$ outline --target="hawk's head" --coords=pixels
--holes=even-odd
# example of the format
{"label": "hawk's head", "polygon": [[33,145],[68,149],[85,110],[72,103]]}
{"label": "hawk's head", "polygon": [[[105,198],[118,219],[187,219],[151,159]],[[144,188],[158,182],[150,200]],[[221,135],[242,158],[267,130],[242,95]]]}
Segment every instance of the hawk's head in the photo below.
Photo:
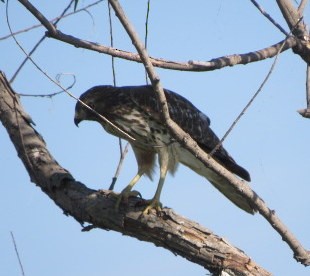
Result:
{"label": "hawk's head", "polygon": [[76,104],[75,111],[74,122],[77,127],[81,121],[86,120],[96,121],[100,122],[100,118],[96,112],[102,115],[108,110],[110,105],[111,105],[109,99],[112,92],[113,94],[113,86],[96,86],[84,92],[80,97],[79,100]]}

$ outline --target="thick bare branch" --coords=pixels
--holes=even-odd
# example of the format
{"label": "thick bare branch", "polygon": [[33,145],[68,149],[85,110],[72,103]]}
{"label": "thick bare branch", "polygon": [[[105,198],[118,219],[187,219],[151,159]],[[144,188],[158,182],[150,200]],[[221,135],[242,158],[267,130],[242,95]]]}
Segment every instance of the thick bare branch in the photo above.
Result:
{"label": "thick bare branch", "polygon": [[176,125],[171,119],[169,113],[168,106],[165,95],[158,76],[155,71],[152,63],[144,46],[142,42],[135,31],[133,26],[128,20],[125,14],[118,1],[114,0],[109,0],[109,2],[113,8],[117,16],[122,24],[128,35],[131,39],[133,44],[138,52],[149,78],[156,93],[159,101],[161,105],[162,112],[162,116],[167,125],[172,124]]}
{"label": "thick bare branch", "polygon": [[[242,64],[242,65],[270,58],[275,56],[283,42],[283,41],[260,50],[243,54],[236,54],[215,58],[209,61],[195,61],[191,60],[187,62],[181,62],[156,58],[150,58],[151,62],[153,66],[165,69],[185,71],[197,71],[195,72],[210,71],[220,69],[224,67]],[[106,46],[86,40],[80,39],[70,35],[65,34],[58,30],[33,6],[31,5],[29,1],[19,0],[44,26],[48,31],[48,36],[50,37],[78,47],[106,54],[123,59],[142,63],[139,54],[125,51]],[[282,51],[285,51],[296,46],[297,42],[293,37],[288,39]]]}
{"label": "thick bare branch", "polygon": [[303,14],[305,8],[308,3],[308,0],[301,0],[301,1],[298,7],[298,12],[301,14]]}
{"label": "thick bare branch", "polygon": [[303,22],[300,22],[298,27],[295,27],[299,20],[300,20],[301,16],[298,11],[294,6],[291,0],[277,0],[277,3],[282,13],[282,14],[286,21],[290,29],[294,29],[296,30],[292,32],[297,36],[298,36],[307,32],[306,31],[305,26]]}
{"label": "thick bare branch", "polygon": [[131,39],[139,54],[143,62],[154,89],[162,106],[163,117],[167,126],[178,142],[183,144],[191,153],[199,159],[202,163],[216,172],[220,175],[227,179],[235,190],[250,201],[251,201],[254,207],[271,225],[281,236],[283,240],[287,242],[287,243],[293,251],[296,260],[306,265],[310,265],[310,252],[306,251],[300,243],[289,230],[276,215],[274,211],[269,209],[265,202],[245,183],[223,167],[202,150],[199,147],[195,141],[186,133],[170,118],[164,93],[160,84],[159,79],[149,58],[147,52],[138,36],[135,32],[133,27],[127,18],[117,0],[109,0],[117,15]]}
{"label": "thick bare branch", "polygon": [[[189,136],[172,121],[169,118],[168,111],[163,113],[169,128],[177,140],[181,143],[203,163],[227,179],[237,191],[245,197],[252,201],[257,210],[265,217],[276,231],[281,235],[283,240],[285,240],[293,251],[296,260],[306,265],[310,265],[310,256],[309,252],[305,250],[299,242],[280,220],[275,214],[275,212],[269,209],[261,198],[244,183],[238,179],[232,174],[219,165],[199,148],[196,142],[192,140]],[[153,69],[153,62],[140,46],[140,42],[135,39],[132,41],[137,48],[141,58],[141,60],[137,54],[134,54],[136,61],[140,62],[143,61],[154,86],[156,92],[161,92],[161,88],[159,84],[159,79],[156,75]],[[307,37],[302,37],[303,41],[297,40],[297,46],[293,48],[295,52],[301,55],[303,59],[307,60],[309,57],[309,50]],[[76,41],[74,37],[62,34],[57,29],[52,26],[46,26],[49,31],[49,34],[54,37],[64,36],[67,40]],[[44,20],[42,13],[37,14],[33,5],[30,10],[44,24],[51,24],[46,20]],[[82,41],[82,44],[87,45],[93,50],[97,50],[96,44],[86,41]],[[107,54],[113,55],[117,52],[111,53],[111,48],[106,47]],[[28,8],[29,1],[19,0],[22,3]],[[128,25],[127,31],[131,27],[126,20],[123,20],[124,25]],[[161,101],[165,111],[166,107],[164,98],[162,98]],[[110,0],[111,3],[119,3],[114,0]],[[80,46],[81,42],[75,45]],[[201,68],[200,66],[199,66],[194,69]],[[285,2],[279,0],[277,2]],[[299,35],[298,39],[302,39]],[[157,93],[160,95],[163,93]]]}
{"label": "thick bare branch", "polygon": [[65,214],[73,216],[79,222],[92,224],[85,227],[85,231],[96,227],[108,230],[114,230],[143,241],[151,242],[204,267],[217,275],[220,271],[224,271],[229,275],[265,276],[271,274],[260,267],[241,251],[230,244],[224,239],[214,234],[209,230],[196,223],[176,214],[172,209],[164,208],[159,217],[154,211],[147,215],[142,215],[142,209],[138,207],[141,199],[131,197],[125,210],[115,211],[115,198],[110,191],[96,191],[88,188],[83,184],[74,180],[73,176],[65,169],[60,166],[48,151],[43,139],[31,125],[31,119],[24,111],[18,99],[18,95],[14,93],[4,75],[0,72],[0,119],[7,130],[12,141],[32,180],[36,184],[63,210]]}
{"label": "thick bare branch", "polygon": [[[282,13],[282,14],[291,30],[294,35],[299,38],[298,43],[293,49],[294,52],[299,54],[307,64],[308,68],[310,64],[310,52],[309,54],[310,46],[310,37],[306,26],[302,20],[303,9],[308,1],[302,1],[297,9],[296,9],[290,0],[277,0],[278,5]],[[306,88],[307,102],[307,108],[298,110],[299,114],[306,118],[310,118],[309,89],[309,71],[307,70]]]}
{"label": "thick bare branch", "polygon": [[302,57],[304,61],[306,61],[309,66],[310,62],[310,39],[308,31],[306,26],[302,19],[302,15],[300,13],[297,8],[296,9],[290,0],[277,0],[277,3],[290,29],[295,36],[299,39],[298,42],[297,46],[293,48],[294,52],[298,54]]}

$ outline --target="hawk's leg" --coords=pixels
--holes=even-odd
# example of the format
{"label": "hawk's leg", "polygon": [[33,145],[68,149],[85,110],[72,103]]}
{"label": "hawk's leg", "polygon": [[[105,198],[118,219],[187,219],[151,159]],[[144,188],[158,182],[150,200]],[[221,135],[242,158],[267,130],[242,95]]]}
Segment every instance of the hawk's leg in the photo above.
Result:
{"label": "hawk's leg", "polygon": [[139,169],[137,174],[136,175],[130,182],[122,191],[117,197],[118,197],[115,207],[116,210],[118,210],[121,202],[122,200],[127,201],[128,199],[131,195],[135,195],[135,196],[139,194],[138,192],[132,191],[132,189],[134,186],[139,180],[144,173],[144,171],[140,169]]}
{"label": "hawk's leg", "polygon": [[158,153],[159,158],[160,172],[160,177],[155,195],[154,196],[149,202],[150,202],[143,212],[143,214],[147,214],[150,209],[155,208],[156,210],[160,210],[162,206],[160,202],[160,197],[164,182],[167,174],[169,161],[169,156],[167,148],[161,148]]}
{"label": "hawk's leg", "polygon": [[135,154],[138,166],[138,172],[136,175],[130,182],[127,186],[121,193],[118,197],[115,208],[116,209],[118,210],[121,202],[123,201],[127,201],[129,196],[137,196],[139,193],[135,191],[132,191],[132,189],[137,182],[138,182],[141,177],[141,176],[145,174],[151,178],[152,172],[154,165],[155,155],[155,151],[143,148],[131,143],[131,145]]}

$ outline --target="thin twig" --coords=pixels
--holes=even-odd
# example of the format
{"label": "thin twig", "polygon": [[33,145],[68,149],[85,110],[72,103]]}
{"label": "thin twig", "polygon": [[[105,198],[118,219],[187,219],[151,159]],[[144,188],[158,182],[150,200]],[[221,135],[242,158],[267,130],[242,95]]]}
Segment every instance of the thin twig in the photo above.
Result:
{"label": "thin twig", "polygon": [[12,231],[10,231],[11,236],[15,251],[19,264],[21,271],[22,275],[25,276],[24,268],[23,267],[19,253],[15,239]]}
{"label": "thin twig", "polygon": [[[18,101],[17,107],[22,135],[28,137],[25,140],[31,164],[35,164],[35,169],[30,166],[24,152],[20,148],[20,140],[17,134],[16,123],[13,117],[15,110],[12,102],[16,99],[12,90],[5,87],[5,77],[0,71],[0,119],[9,134],[16,149],[32,181],[42,189],[56,205],[62,209],[66,215],[70,215],[83,226],[85,223],[101,229],[116,231],[124,235],[143,241],[150,242],[203,267],[214,273],[229,270],[225,275],[234,275],[263,276],[271,275],[241,250],[233,246],[225,239],[216,235],[204,227],[184,217],[177,214],[170,208],[163,208],[159,216],[155,211],[147,215],[142,214],[142,208],[138,205],[142,201],[134,197],[129,199],[126,211],[114,209],[116,199],[112,196],[110,191],[95,191],[79,181],[75,181],[73,176],[56,161],[47,148],[42,137],[24,118],[28,115]],[[31,152],[34,144],[36,147],[35,152]],[[37,180],[33,175],[39,176]],[[56,173],[58,177],[54,177]]]}
{"label": "thin twig", "polygon": [[[65,18],[83,11],[86,11],[87,13],[87,9],[100,3],[101,2],[105,1],[103,0],[99,0],[82,8],[64,15],[63,16],[59,16],[53,19],[50,19],[49,22],[51,23],[55,22],[60,19],[64,19]],[[9,34],[5,36],[1,37],[0,36],[0,41],[11,37],[14,35],[16,36],[22,33],[27,32],[36,28],[43,27],[45,26],[42,24],[36,24],[32,26],[15,32],[13,34]]]}
{"label": "thin twig", "polygon": [[[105,117],[86,104],[67,90],[42,69],[32,58],[26,51],[18,41],[14,35],[12,35],[13,38],[15,42],[22,51],[28,58],[37,69],[52,82],[63,90],[71,97],[82,104],[82,105],[95,114],[104,121],[110,125],[121,133],[127,138],[132,141],[136,140],[130,135],[118,127],[113,123]],[[9,20],[8,13],[8,5],[9,1],[7,1],[6,6],[6,18],[9,30],[13,34]],[[32,11],[36,10],[34,6],[31,6]],[[41,21],[45,21],[44,19]]]}
{"label": "thin twig", "polygon": [[123,163],[125,159],[126,154],[128,153],[129,143],[127,142],[123,151],[122,147],[122,143],[120,141],[120,153],[121,153],[119,162],[114,176],[112,179],[111,186],[110,184],[109,190],[113,190],[116,182],[120,173],[120,172],[122,168]]}
{"label": "thin twig", "polygon": [[254,0],[250,0],[252,3],[264,16],[275,26],[284,34],[287,36],[288,34],[285,29],[272,18],[258,3]]}
{"label": "thin twig", "polygon": [[222,138],[219,142],[210,153],[209,155],[212,156],[219,148],[223,143],[224,141],[228,136],[239,121],[244,114],[254,101],[258,95],[262,90],[265,85],[269,79],[274,69],[277,62],[278,58],[283,46],[285,45],[286,41],[284,41],[277,54],[266,76],[256,92],[254,94],[247,104],[245,106],[231,125]]}
{"label": "thin twig", "polygon": [[[16,132],[15,121],[12,117],[13,110],[12,103],[15,99],[13,91],[5,89],[3,84],[5,77],[0,72],[0,119],[10,136],[19,156],[23,162],[31,180],[43,190],[64,213],[73,217],[81,224],[85,223],[101,229],[115,231],[142,241],[150,242],[185,258],[215,273],[220,270],[229,270],[231,275],[266,276],[271,274],[262,268],[251,258],[239,249],[233,246],[225,239],[216,235],[204,227],[177,214],[171,208],[164,208],[161,212],[162,216],[158,216],[155,212],[142,216],[142,209],[137,206],[140,200],[136,198],[130,198],[125,211],[114,211],[115,199],[109,191],[95,191],[79,181],[75,181],[73,176],[57,162],[46,147],[42,137],[35,129],[24,120],[26,112],[19,103],[17,107],[19,118],[21,122],[22,135],[27,136],[26,143],[26,149],[32,149],[36,145],[35,155],[28,151],[32,163],[36,166],[33,170],[29,165],[24,152],[20,150],[20,141]],[[34,174],[40,178],[36,181],[32,178]],[[60,177],[54,177],[56,173]]]}
{"label": "thin twig", "polygon": [[[26,57],[21,64],[15,73],[14,72],[12,79],[11,77],[10,83],[13,83],[15,79],[24,66],[28,60],[28,56],[32,56],[32,55],[37,49],[45,39],[47,37],[46,34],[44,34],[35,45],[33,48]],[[63,11],[59,17],[55,22],[54,24],[56,25],[63,17],[65,14],[70,8],[74,1],[75,0],[71,0],[69,4],[67,6]]]}
{"label": "thin twig", "polygon": [[159,99],[162,109],[164,120],[168,128],[178,141],[184,145],[186,149],[190,152],[199,160],[208,167],[226,179],[241,195],[250,200],[253,205],[260,213],[281,236],[284,241],[286,241],[294,253],[294,257],[298,261],[308,265],[310,264],[310,254],[295,237],[277,216],[273,210],[269,209],[265,202],[245,183],[239,179],[233,174],[221,166],[208,155],[198,147],[197,143],[176,124],[170,119],[167,103],[163,97],[164,93],[160,85],[159,78],[156,74],[153,66],[138,36],[135,32],[133,27],[122,10],[122,8],[117,0],[109,0],[119,19],[125,29],[132,40],[134,45],[136,48],[147,71],[155,92]]}
{"label": "thin twig", "polygon": [[[145,20],[145,49],[147,49],[148,39],[148,29],[149,21],[150,5],[150,0],[148,0],[147,3],[146,22]],[[146,70],[145,73],[146,84],[149,84],[149,81],[148,76]]]}
{"label": "thin twig", "polygon": [[[226,170],[201,150],[195,141],[174,124],[169,117],[169,112],[167,112],[167,106],[164,98],[159,97],[162,107],[165,121],[169,129],[180,143],[204,164],[215,172],[222,176],[242,195],[246,198],[252,201],[254,205],[260,213],[281,236],[288,244],[293,251],[295,259],[309,266],[310,262],[309,254],[284,224],[279,220],[274,211],[270,210],[261,198],[245,183],[237,178],[233,174]],[[136,40],[137,36],[131,36],[141,58],[140,60],[144,63],[155,90],[159,96],[164,94],[159,84],[159,79],[155,72],[152,64],[140,40]],[[109,0],[115,10],[117,9],[122,11],[118,15],[127,32],[129,33],[133,30],[122,10],[117,0]],[[23,0],[18,0],[21,2],[38,18],[45,24],[49,24],[42,17],[41,12],[39,18],[33,6],[29,6],[29,1]],[[51,36],[57,36],[60,32],[52,26],[46,26],[51,33]]]}
{"label": "thin twig", "polygon": [[[112,49],[114,47],[113,32],[113,26],[112,22],[111,9],[110,4],[111,3],[107,2],[108,6],[109,19],[109,23],[110,39],[110,45]],[[115,67],[114,56],[111,56],[112,75],[113,77],[113,85],[116,86],[116,80]]]}
{"label": "thin twig", "polygon": [[[159,67],[164,69],[199,72],[216,70],[224,67],[237,65],[238,64],[246,64],[270,58],[275,56],[280,46],[282,45],[283,41],[278,43],[257,51],[244,54],[240,54],[228,55],[213,59],[209,61],[195,61],[191,60],[187,62],[181,62],[169,60],[165,60],[160,58],[150,58],[151,62],[155,67]],[[17,0],[21,3],[44,25],[49,32],[49,36],[53,38],[70,44],[79,47],[106,54],[124,59],[141,63],[142,61],[139,54],[129,52],[116,49],[86,40],[79,39],[71,35],[65,34],[58,30],[32,5],[31,5],[29,1],[23,0]],[[295,38],[291,37],[284,46],[283,51],[287,50],[296,46],[297,42]]]}
{"label": "thin twig", "polygon": [[[18,95],[24,97],[38,97],[47,98],[51,98],[60,94],[64,93],[64,91],[60,91],[56,92],[47,94],[33,94],[19,93],[15,93]],[[68,89],[70,88],[65,88]]]}
{"label": "thin twig", "polygon": [[[118,138],[120,155],[120,159],[116,170],[109,188],[109,190],[113,190],[121,170],[123,162],[128,151],[129,143],[127,142],[124,150],[123,151],[122,140],[121,138]],[[108,6],[109,19],[110,39],[110,46],[114,48],[113,31],[112,16],[111,11],[111,7],[109,2],[107,2]],[[113,85],[116,86],[116,78],[115,63],[114,61],[115,57],[113,56],[111,56],[111,61],[113,80]]]}
{"label": "thin twig", "polygon": [[[13,75],[11,79],[10,78],[10,83],[12,84],[17,76],[28,60],[28,57],[26,57],[20,65],[16,71]],[[46,36],[44,35],[43,35],[36,44],[33,48],[29,53],[29,57],[30,56],[34,53],[41,43],[45,40]]]}
{"label": "thin twig", "polygon": [[310,69],[308,65],[307,64],[306,79],[306,103],[307,107],[306,108],[297,110],[298,113],[305,118],[310,118]]}
{"label": "thin twig", "polygon": [[307,108],[310,109],[310,69],[308,64],[307,69],[306,75],[307,73],[306,82],[306,98]]}
{"label": "thin twig", "polygon": [[[27,97],[44,97],[51,98],[57,95],[61,94],[65,92],[66,91],[62,90],[60,91],[48,94],[32,94],[18,93],[16,92],[17,95]],[[69,86],[65,88],[65,90],[69,90],[70,89],[74,86],[76,82],[76,78],[74,74],[69,74],[73,76],[73,83],[69,85]],[[60,81],[60,77],[58,76],[65,75],[69,75],[67,74],[61,73],[56,76],[57,83],[58,82]]]}
{"label": "thin twig", "polygon": [[171,121],[169,113],[168,106],[163,88],[160,82],[159,76],[155,72],[153,65],[143,44],[139,37],[134,29],[133,25],[129,22],[121,6],[117,0],[109,0],[109,1],[121,23],[126,31],[128,35],[131,39],[141,59],[146,70],[158,99],[161,106],[162,116],[165,122]]}

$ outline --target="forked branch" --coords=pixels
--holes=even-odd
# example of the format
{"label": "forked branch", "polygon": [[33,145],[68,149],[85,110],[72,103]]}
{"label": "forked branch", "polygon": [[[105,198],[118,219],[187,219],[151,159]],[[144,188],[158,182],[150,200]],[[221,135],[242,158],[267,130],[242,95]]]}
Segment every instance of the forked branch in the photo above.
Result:
{"label": "forked branch", "polygon": [[295,8],[291,1],[289,0],[277,0],[277,3],[289,27],[292,31],[294,36],[298,39],[298,44],[297,46],[293,48],[294,52],[299,54],[308,65],[310,64],[310,39],[309,34],[307,30],[307,28],[303,20],[299,10]]}
{"label": "forked branch", "polygon": [[86,231],[95,227],[107,230],[113,230],[140,240],[153,243],[187,259],[192,262],[200,265],[217,275],[222,271],[227,275],[266,276],[271,274],[259,266],[242,251],[228,243],[225,239],[221,238],[202,226],[175,213],[172,209],[164,207],[159,217],[155,212],[151,212],[147,215],[142,215],[143,207],[138,208],[140,200],[136,198],[129,199],[128,207],[124,210],[115,211],[116,198],[110,195],[111,191],[96,191],[88,188],[83,184],[75,180],[73,176],[57,162],[49,152],[41,135],[32,127],[30,118],[19,102],[18,95],[14,93],[4,75],[0,71],[0,119],[7,131],[18,154],[25,166],[32,181],[37,185],[63,210],[65,214],[73,216],[82,225],[86,223],[90,224],[83,229]]}
{"label": "forked branch", "polygon": [[[208,61],[198,61],[190,60],[187,62],[181,62],[150,57],[150,61],[153,66],[165,69],[185,71],[197,71],[195,72],[210,71],[220,69],[224,67],[242,64],[242,65],[262,60],[273,57],[277,54],[279,49],[283,43],[281,40],[280,42],[260,50],[255,51],[243,54],[236,54],[224,56],[212,59]],[[142,61],[139,54],[117,49],[100,44],[74,37],[74,36],[63,33],[55,26],[35,7],[27,0],[17,0],[22,4],[35,16],[48,31],[47,35],[50,37],[78,47],[106,54],[123,59],[141,63]],[[290,37],[282,49],[284,51],[293,48],[299,43],[294,37]]]}
{"label": "forked branch", "polygon": [[[118,1],[114,0],[109,0],[128,33],[131,37],[137,49],[138,54],[134,54],[117,50],[112,48],[103,46],[84,40],[80,40],[68,35],[66,35],[57,30],[40,12],[27,1],[23,0],[18,0],[36,16],[47,29],[50,36],[72,44],[78,47],[82,47],[97,51],[101,51],[111,55],[129,59],[138,62],[143,62],[154,87],[154,89],[158,94],[163,107],[163,112],[167,125],[177,140],[181,143],[203,163],[228,180],[240,194],[252,201],[254,205],[261,215],[265,217],[272,226],[282,237],[287,243],[293,251],[295,259],[305,265],[310,265],[310,255],[293,235],[279,219],[273,211],[269,209],[261,198],[244,183],[222,167],[200,149],[195,141],[194,141],[170,119],[167,109],[167,104],[163,95],[162,89],[160,85],[159,79],[154,70],[153,65],[161,67],[165,67],[171,69],[179,68],[180,64],[172,62],[172,65],[167,62],[161,63],[162,66],[158,65],[161,60],[156,61],[149,58],[147,53],[138,37],[134,35],[133,28],[122,11]],[[309,50],[307,37],[303,36],[299,36],[300,32],[294,34],[299,37],[289,39],[293,45],[295,52],[301,55],[304,60],[309,61]],[[190,70],[195,71],[200,71],[207,70],[204,63],[191,62],[184,65],[181,70],[189,70],[188,66],[192,66]],[[225,60],[225,58],[221,58],[216,60],[215,64],[220,64],[220,67],[208,67],[208,70],[212,70],[231,64],[232,59]],[[74,180],[65,176],[63,181],[68,185]],[[95,218],[91,217],[84,221],[90,221],[92,224]],[[252,62],[252,57],[248,55],[248,59]],[[91,194],[97,198],[97,193]],[[259,60],[260,56],[254,55]],[[155,221],[159,220],[162,218],[156,218]],[[280,3],[286,2],[278,0]],[[294,20],[294,24],[299,21]],[[289,42],[287,46],[290,47]],[[276,55],[277,51],[273,53]]]}
{"label": "forked branch", "polygon": [[178,142],[182,144],[205,165],[213,170],[228,180],[235,190],[252,202],[254,207],[271,225],[281,236],[287,243],[293,251],[295,259],[305,265],[310,265],[310,252],[304,249],[302,245],[276,215],[274,211],[269,209],[265,202],[246,184],[211,158],[210,156],[200,149],[196,142],[186,133],[170,118],[166,100],[158,77],[143,45],[130,22],[127,18],[118,1],[116,0],[109,0],[116,14],[120,20],[131,39],[138,52],[139,53],[154,89],[162,106],[163,117],[167,126]]}

